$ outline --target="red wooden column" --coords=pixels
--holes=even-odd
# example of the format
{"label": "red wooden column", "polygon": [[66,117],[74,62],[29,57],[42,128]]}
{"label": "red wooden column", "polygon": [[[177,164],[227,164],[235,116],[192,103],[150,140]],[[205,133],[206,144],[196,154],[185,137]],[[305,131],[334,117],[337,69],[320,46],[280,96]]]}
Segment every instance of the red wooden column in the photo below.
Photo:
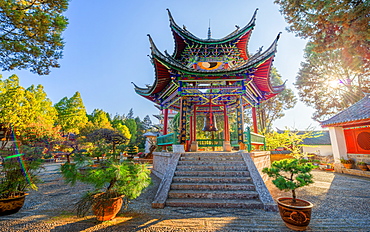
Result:
{"label": "red wooden column", "polygon": [[253,131],[254,133],[258,133],[257,119],[256,112],[256,107],[254,106],[252,107],[252,111],[253,127]]}
{"label": "red wooden column", "polygon": [[190,143],[192,143],[194,141],[193,136],[193,116],[190,116],[190,121],[189,119],[190,123]]}
{"label": "red wooden column", "polygon": [[164,109],[163,111],[164,117],[164,122],[163,131],[163,135],[166,135],[168,132],[168,109]]}
{"label": "red wooden column", "polygon": [[194,111],[193,118],[193,129],[192,127],[193,133],[193,141],[196,141],[196,107],[194,104],[193,111]]}
{"label": "red wooden column", "polygon": [[224,106],[224,137],[225,141],[231,142],[230,141],[230,137],[229,124],[228,117],[227,113],[226,106]]}

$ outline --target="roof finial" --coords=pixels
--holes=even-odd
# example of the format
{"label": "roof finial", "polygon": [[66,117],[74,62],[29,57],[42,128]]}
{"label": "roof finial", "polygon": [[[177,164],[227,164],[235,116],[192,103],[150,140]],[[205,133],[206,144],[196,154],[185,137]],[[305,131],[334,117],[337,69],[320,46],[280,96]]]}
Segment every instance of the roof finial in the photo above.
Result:
{"label": "roof finial", "polygon": [[168,14],[170,22],[172,22],[173,24],[174,20],[171,13],[169,9],[168,8],[166,9],[168,12]]}
{"label": "roof finial", "polygon": [[211,39],[211,34],[210,21],[211,21],[209,18],[209,22],[208,35],[208,39]]}

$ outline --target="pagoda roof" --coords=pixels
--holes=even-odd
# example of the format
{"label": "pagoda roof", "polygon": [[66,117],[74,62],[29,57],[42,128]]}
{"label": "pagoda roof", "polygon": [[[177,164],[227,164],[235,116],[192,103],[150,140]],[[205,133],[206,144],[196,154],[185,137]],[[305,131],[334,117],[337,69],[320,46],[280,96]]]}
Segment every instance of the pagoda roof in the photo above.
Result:
{"label": "pagoda roof", "polygon": [[169,9],[167,9],[169,17],[170,25],[173,35],[175,42],[175,47],[173,57],[175,58],[179,58],[184,50],[186,46],[186,42],[190,43],[201,44],[223,44],[228,42],[233,41],[237,42],[237,46],[243,58],[247,61],[249,54],[248,56],[247,45],[252,31],[255,25],[257,10],[258,12],[258,7],[254,13],[252,18],[249,23],[240,29],[237,25],[235,30],[226,36],[220,39],[206,38],[208,39],[202,39],[194,35],[190,32],[185,27],[181,27],[175,22]]}
{"label": "pagoda roof", "polygon": [[277,49],[277,44],[280,36],[280,32],[277,37],[268,49],[262,53],[260,51],[254,55],[246,62],[243,65],[225,70],[195,70],[184,65],[175,59],[165,51],[163,55],[157,48],[149,34],[149,40],[151,45],[152,61],[156,70],[156,76],[154,85],[149,85],[145,88],[141,88],[135,85],[135,89],[137,93],[146,97],[151,100],[149,94],[154,94],[159,92],[171,82],[171,76],[169,70],[171,68],[186,74],[201,76],[210,76],[215,75],[215,76],[236,74],[241,74],[246,72],[250,72],[253,68],[253,78],[256,85],[261,91],[271,92],[269,98],[277,94],[285,89],[285,84],[278,86],[272,86],[269,79],[269,75],[273,60]]}
{"label": "pagoda roof", "polygon": [[370,125],[370,93],[366,93],[364,98],[359,101],[351,106],[335,115],[329,119],[321,122],[322,127],[329,127],[340,126],[338,127],[352,126],[362,124]]}
{"label": "pagoda roof", "polygon": [[[250,56],[247,51],[247,44],[253,28],[255,24],[257,9],[248,24],[242,28],[236,30],[228,35],[220,39],[213,39],[209,37],[208,39],[200,39],[176,24],[169,10],[170,27],[174,36],[175,42],[175,53],[171,55],[166,52],[159,51],[150,35],[148,35],[151,49],[151,61],[155,70],[155,79],[153,84],[145,87],[139,87],[133,83],[135,88],[136,93],[159,105],[161,109],[171,107],[170,109],[178,110],[179,106],[179,98],[184,95],[188,96],[195,105],[200,102],[203,104],[211,99],[217,99],[218,104],[227,104],[231,106],[235,104],[236,96],[243,96],[243,106],[253,106],[276,95],[285,89],[285,83],[278,86],[271,86],[270,72],[277,49],[277,43],[280,36],[280,32],[267,50],[263,51],[261,47],[254,55]],[[216,89],[217,93],[213,92],[209,92],[212,96],[205,97],[205,89]],[[187,82],[184,91],[180,85]],[[203,88],[204,84],[209,86]],[[200,94],[204,97],[199,98]]]}

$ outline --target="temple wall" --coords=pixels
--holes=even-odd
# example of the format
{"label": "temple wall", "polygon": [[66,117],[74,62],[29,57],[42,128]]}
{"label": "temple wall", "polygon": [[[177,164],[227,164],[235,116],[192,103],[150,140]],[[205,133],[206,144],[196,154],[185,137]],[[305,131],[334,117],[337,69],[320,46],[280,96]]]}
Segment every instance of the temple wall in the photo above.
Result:
{"label": "temple wall", "polygon": [[319,156],[332,156],[333,154],[333,150],[331,145],[316,145],[318,146],[308,147],[303,147],[303,152],[306,152],[310,154],[315,154]]}
{"label": "temple wall", "polygon": [[370,154],[351,154],[349,153],[347,154],[348,158],[354,159],[356,163],[361,161],[366,163],[370,163]]}

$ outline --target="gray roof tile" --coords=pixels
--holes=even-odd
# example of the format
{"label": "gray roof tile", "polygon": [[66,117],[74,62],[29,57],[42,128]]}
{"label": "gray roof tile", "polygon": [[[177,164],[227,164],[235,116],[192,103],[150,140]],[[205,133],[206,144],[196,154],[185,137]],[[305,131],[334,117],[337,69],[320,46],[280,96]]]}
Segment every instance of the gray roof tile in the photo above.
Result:
{"label": "gray roof tile", "polygon": [[323,126],[329,126],[327,125],[342,123],[355,121],[367,119],[370,119],[370,93],[366,94],[365,93],[365,97],[356,103],[344,110],[335,115],[331,118],[327,120],[321,122],[322,127]]}

